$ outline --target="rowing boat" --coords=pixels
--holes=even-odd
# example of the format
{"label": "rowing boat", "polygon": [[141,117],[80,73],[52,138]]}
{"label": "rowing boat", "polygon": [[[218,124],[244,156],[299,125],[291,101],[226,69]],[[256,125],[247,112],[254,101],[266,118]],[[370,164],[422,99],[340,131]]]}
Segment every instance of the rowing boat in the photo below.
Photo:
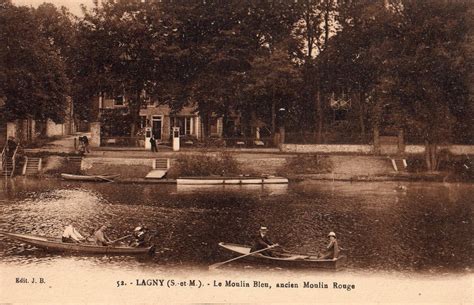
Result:
{"label": "rowing boat", "polygon": [[137,255],[151,253],[154,251],[154,246],[138,248],[126,246],[100,246],[95,244],[79,243],[63,243],[60,238],[56,238],[43,236],[22,234],[5,232],[0,232],[1,234],[11,239],[25,243],[40,248],[56,252],[75,252],[89,254],[99,254],[122,255]]}
{"label": "rowing boat", "polygon": [[251,184],[287,184],[289,179],[282,177],[270,176],[262,177],[240,176],[229,177],[211,176],[204,177],[181,177],[176,180],[177,185],[213,185],[230,184],[234,185]]}
{"label": "rowing boat", "polygon": [[118,177],[120,175],[81,175],[67,174],[63,173],[62,172],[61,177],[66,180],[83,181],[112,181],[113,179]]}
{"label": "rowing boat", "polygon": [[[346,256],[340,256],[339,258],[331,259],[320,259],[316,256],[296,253],[279,253],[278,257],[272,257],[264,255],[260,253],[256,253],[244,258],[247,259],[252,260],[257,262],[291,268],[315,268],[336,269],[342,266],[346,260]],[[219,246],[234,253],[241,255],[249,254],[251,251],[251,247],[246,245],[233,244],[231,243],[220,242]]]}

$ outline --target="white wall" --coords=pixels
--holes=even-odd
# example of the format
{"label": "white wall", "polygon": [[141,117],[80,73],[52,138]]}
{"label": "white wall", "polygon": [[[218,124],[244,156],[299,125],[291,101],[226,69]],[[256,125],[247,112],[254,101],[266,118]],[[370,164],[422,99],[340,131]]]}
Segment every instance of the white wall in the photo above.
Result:
{"label": "white wall", "polygon": [[57,136],[61,136],[65,135],[65,128],[64,124],[57,124],[52,121],[53,120],[48,119],[46,125],[46,136],[48,137]]}
{"label": "white wall", "polygon": [[[308,144],[307,145],[299,144],[281,144],[281,152],[306,153],[345,153],[368,154],[373,154],[373,145],[358,145],[316,144],[312,145]],[[439,146],[437,150],[447,149],[454,155],[474,155],[474,145],[446,145],[444,146]],[[424,145],[405,145],[405,154],[424,154],[425,149]],[[387,154],[396,154],[395,150],[392,152],[387,152]]]}

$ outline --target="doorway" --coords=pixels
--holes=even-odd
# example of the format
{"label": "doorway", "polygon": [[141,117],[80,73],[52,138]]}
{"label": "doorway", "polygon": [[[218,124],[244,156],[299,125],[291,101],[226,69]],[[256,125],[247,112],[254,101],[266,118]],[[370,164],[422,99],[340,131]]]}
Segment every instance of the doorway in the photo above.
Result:
{"label": "doorway", "polygon": [[162,126],[163,120],[161,115],[159,116],[152,116],[152,133],[157,141],[162,139]]}

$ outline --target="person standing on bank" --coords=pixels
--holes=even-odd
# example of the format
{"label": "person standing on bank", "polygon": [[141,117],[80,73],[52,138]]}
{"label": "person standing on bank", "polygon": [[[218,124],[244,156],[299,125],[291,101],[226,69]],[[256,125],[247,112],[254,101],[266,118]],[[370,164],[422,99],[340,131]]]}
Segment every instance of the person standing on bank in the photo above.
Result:
{"label": "person standing on bank", "polygon": [[[267,248],[271,246],[276,246],[279,244],[275,244],[268,238],[267,234],[268,232],[268,228],[264,226],[261,226],[258,234],[255,239],[254,244],[249,252],[253,252]],[[270,250],[266,251],[263,251],[259,253],[269,256],[274,257],[276,256],[275,253]]]}
{"label": "person standing on bank", "polygon": [[90,153],[89,146],[89,141],[87,136],[85,134],[82,138],[82,141],[84,145],[84,151],[88,153]]}
{"label": "person standing on bank", "polygon": [[155,140],[154,135],[152,135],[150,139],[151,149],[152,152],[157,152],[156,143],[156,138]]}
{"label": "person standing on bank", "polygon": [[323,259],[334,259],[338,258],[340,250],[336,236],[336,234],[334,232],[330,232],[328,235],[329,239],[329,243],[324,254],[319,258]]}

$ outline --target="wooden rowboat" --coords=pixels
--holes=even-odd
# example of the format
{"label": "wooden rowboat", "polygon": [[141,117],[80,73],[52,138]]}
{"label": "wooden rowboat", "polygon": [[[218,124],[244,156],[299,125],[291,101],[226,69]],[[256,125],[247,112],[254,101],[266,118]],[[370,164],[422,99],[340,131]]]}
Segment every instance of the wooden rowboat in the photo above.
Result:
{"label": "wooden rowboat", "polygon": [[61,177],[66,180],[83,181],[98,181],[109,182],[113,181],[113,179],[118,177],[120,175],[81,175],[67,174],[63,173],[62,172]]}
{"label": "wooden rowboat", "polygon": [[[257,262],[274,265],[281,267],[294,268],[315,268],[336,269],[342,266],[346,260],[345,255],[335,259],[320,259],[315,256],[296,253],[282,253],[277,257],[272,257],[264,255],[260,253],[258,253],[245,257],[245,259]],[[251,250],[251,246],[220,242],[219,246],[236,254],[241,255],[249,254]]]}
{"label": "wooden rowboat", "polygon": [[181,177],[176,180],[177,185],[213,185],[230,184],[234,185],[251,184],[287,184],[289,179],[282,177],[273,177],[275,176],[259,177],[235,176],[233,177],[208,176],[204,177]]}
{"label": "wooden rowboat", "polygon": [[56,238],[43,236],[22,234],[5,232],[0,232],[1,234],[11,239],[18,241],[40,248],[50,251],[59,252],[74,252],[88,254],[99,254],[122,255],[137,255],[150,253],[154,252],[154,246],[139,248],[124,246],[100,246],[95,244],[77,243],[63,243],[60,238]]}

